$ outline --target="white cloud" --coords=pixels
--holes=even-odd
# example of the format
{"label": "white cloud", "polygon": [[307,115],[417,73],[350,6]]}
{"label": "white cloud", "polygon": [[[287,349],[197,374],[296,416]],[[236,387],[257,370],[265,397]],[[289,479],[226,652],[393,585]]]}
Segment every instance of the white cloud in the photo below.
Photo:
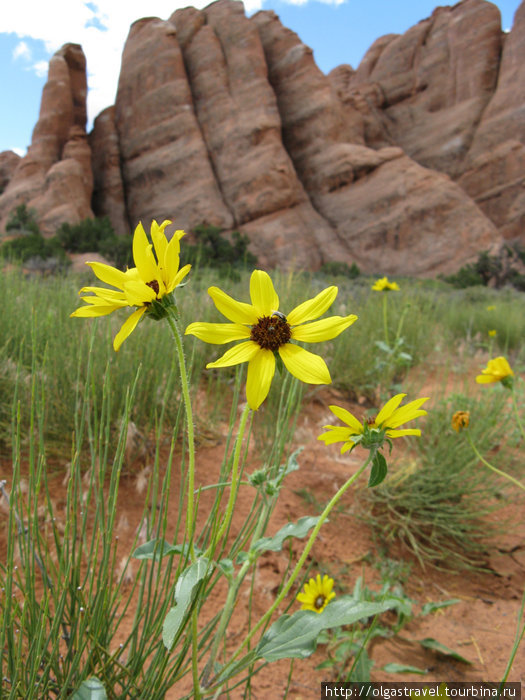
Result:
{"label": "white cloud", "polygon": [[13,147],[9,150],[11,150],[21,157],[25,156],[27,152],[27,149],[23,149],[18,147]]}
{"label": "white cloud", "polygon": [[28,45],[25,41],[20,41],[15,47],[12,54],[13,59],[16,60],[20,58],[27,60],[31,60],[31,51]]}
{"label": "white cloud", "polygon": [[[0,15],[0,33],[15,33],[20,39],[29,38],[42,41],[48,54],[47,61],[42,60],[32,63],[32,69],[41,77],[47,74],[47,62],[55,51],[68,42],[81,44],[87,59],[88,83],[88,111],[90,123],[101,110],[114,103],[123,48],[131,23],[145,16],[157,16],[165,20],[178,8],[187,7],[190,3],[199,8],[205,7],[211,0],[151,0],[145,5],[143,0],[48,0],[36,3],[32,0],[19,0],[15,2],[4,3]],[[27,42],[21,41],[15,49],[16,57],[32,58]],[[250,14],[263,6],[264,0],[245,0],[245,10]],[[344,0],[320,0],[327,3],[339,4]],[[292,3],[301,4],[309,0],[286,0]]]}
{"label": "white cloud", "polygon": [[48,61],[43,60],[36,62],[32,65],[32,69],[38,77],[45,77],[47,76],[49,64]]}

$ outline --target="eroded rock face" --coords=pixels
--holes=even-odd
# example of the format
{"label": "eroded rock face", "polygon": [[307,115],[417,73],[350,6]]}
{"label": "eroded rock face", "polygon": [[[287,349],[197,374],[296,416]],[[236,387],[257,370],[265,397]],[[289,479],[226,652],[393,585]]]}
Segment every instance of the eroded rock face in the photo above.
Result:
{"label": "eroded rock face", "polygon": [[484,0],[464,0],[453,7],[438,7],[429,18],[420,22],[401,36],[389,35],[375,42],[349,82],[346,100],[361,94],[367,100],[371,85],[376,85],[376,98],[373,104],[383,112],[385,128],[392,140],[419,163],[454,176],[460,171],[462,162],[469,148],[479,120],[496,87],[502,41],[501,21],[498,8]]}
{"label": "eroded rock face", "polygon": [[314,211],[298,177],[281,136],[281,121],[276,96],[269,81],[265,56],[256,26],[245,17],[241,4],[227,0],[221,0],[200,12],[192,8],[176,11],[170,19],[179,37],[193,97],[195,110],[223,197],[233,215],[235,227],[248,234],[253,242],[252,248],[263,264],[287,263],[292,260],[296,266],[319,266],[323,259],[322,241],[331,241],[335,235],[328,223]]}
{"label": "eroded rock face", "polygon": [[4,227],[11,211],[23,203],[35,210],[42,232],[52,234],[60,224],[65,222],[76,223],[85,218],[92,216],[91,203],[92,184],[91,151],[87,143],[86,127],[86,102],[87,90],[85,57],[80,46],[75,44],[65,44],[52,58],[49,65],[48,78],[43,90],[39,119],[33,131],[32,142],[25,157],[21,159],[0,200],[0,229]]}
{"label": "eroded rock face", "polygon": [[506,239],[525,243],[525,47],[525,3],[523,1],[516,12],[511,33],[505,37],[497,87],[485,111],[476,130],[459,182],[487,216],[494,222]]}
{"label": "eroded rock face", "polygon": [[192,97],[181,52],[174,27],[168,22],[153,18],[138,20],[132,26],[124,49],[115,108],[115,120],[119,143],[121,168],[125,189],[126,207],[129,220],[134,223],[141,219],[174,219],[180,228],[191,228],[199,224],[210,224],[229,229],[233,224],[233,218],[221,195],[194,111]]}
{"label": "eroded rock face", "polygon": [[21,159],[22,158],[13,151],[6,151],[0,152],[0,194],[4,191],[12,177]]}
{"label": "eroded rock face", "polygon": [[[398,147],[388,146],[375,150],[359,143],[348,143],[353,134],[346,127],[344,111],[336,95],[337,88],[315,65],[311,51],[301,43],[297,35],[283,27],[274,12],[259,12],[253,18],[259,29],[268,62],[270,80],[277,96],[283,127],[283,140],[315,208],[337,231],[337,246],[332,258],[348,262],[355,261],[366,270],[380,269],[393,274],[404,267],[414,274],[428,274],[433,270],[445,271],[455,264],[455,256],[465,259],[476,255],[479,245],[488,246],[499,237],[496,229],[450,178],[418,165]],[[363,120],[359,141],[363,141],[366,127]]]}
{"label": "eroded rock face", "polygon": [[326,77],[315,64],[311,50],[271,12],[260,12],[248,19],[240,2],[219,0],[201,11],[191,7],[176,11],[168,20],[145,18],[133,23],[124,48],[116,104],[98,115],[88,141],[85,135],[85,64],[80,48],[69,44],[54,55],[42,100],[42,109],[27,156],[19,162],[0,198],[0,225],[21,201],[36,208],[42,227],[50,232],[63,220],[74,221],[92,213],[109,216],[117,233],[127,235],[139,221],[171,219],[182,229],[208,224],[246,233],[261,266],[316,268],[326,261],[357,262],[364,271],[426,275],[452,271],[506,239],[525,238],[525,177],[525,0],[520,7],[510,36],[502,34],[498,8],[485,0],[463,0],[452,7],[440,7],[401,36],[390,34],[376,40],[357,69],[342,64]]}
{"label": "eroded rock face", "polygon": [[112,106],[102,111],[95,119],[93,129],[89,135],[89,142],[92,154],[93,186],[92,204],[94,212],[100,217],[108,216],[115,232],[118,236],[130,234],[131,226],[127,216],[124,185],[121,174],[119,141],[115,123],[115,108]]}

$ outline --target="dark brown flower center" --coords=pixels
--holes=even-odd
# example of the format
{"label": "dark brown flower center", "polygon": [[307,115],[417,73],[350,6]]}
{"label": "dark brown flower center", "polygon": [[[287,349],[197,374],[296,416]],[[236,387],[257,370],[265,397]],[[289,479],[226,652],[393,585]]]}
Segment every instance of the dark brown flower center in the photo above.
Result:
{"label": "dark brown flower center", "polygon": [[262,349],[274,351],[283,345],[289,342],[291,337],[291,329],[286,319],[276,315],[270,317],[266,316],[259,318],[257,323],[251,329],[250,338],[259,345]]}
{"label": "dark brown flower center", "polygon": [[153,289],[156,295],[158,296],[160,288],[157,280],[153,280],[147,283],[146,284],[146,285]]}
{"label": "dark brown flower center", "polygon": [[317,596],[314,602],[314,607],[318,610],[320,610],[323,606],[325,604],[325,600],[326,600],[325,596],[321,594]]}

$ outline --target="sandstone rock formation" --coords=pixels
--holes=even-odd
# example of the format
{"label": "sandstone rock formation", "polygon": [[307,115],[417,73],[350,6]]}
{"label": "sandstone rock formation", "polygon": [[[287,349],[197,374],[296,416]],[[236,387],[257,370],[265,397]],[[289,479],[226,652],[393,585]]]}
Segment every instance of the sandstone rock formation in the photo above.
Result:
{"label": "sandstone rock formation", "polygon": [[33,131],[32,142],[25,157],[21,159],[0,199],[0,230],[4,228],[10,212],[23,203],[35,210],[43,233],[54,233],[60,224],[66,222],[75,223],[92,215],[91,204],[92,183],[91,154],[85,130],[87,117],[86,110],[87,83],[85,58],[80,45],[67,44],[52,56],[49,66],[48,79],[43,90],[39,119]]}
{"label": "sandstone rock formation", "polygon": [[85,134],[85,66],[80,48],[68,44],[52,58],[40,115],[27,156],[19,162],[0,199],[0,226],[18,202],[35,206],[43,229],[50,232],[63,220],[76,221],[93,213],[109,216],[117,233],[125,236],[139,220],[170,218],[188,231],[202,223],[247,233],[260,265],[316,268],[326,261],[357,262],[365,271],[427,275],[452,271],[505,239],[525,241],[525,121],[525,0],[516,14],[515,26],[507,37],[501,30],[499,10],[487,0],[463,0],[452,7],[440,7],[401,36],[390,34],[376,40],[357,69],[342,64],[326,77],[315,64],[311,50],[271,12],[262,11],[247,19],[240,2],[220,0],[203,9],[178,9],[168,20],[145,18],[133,23],[125,45],[115,105],[101,112],[87,141]]}
{"label": "sandstone rock formation", "polygon": [[2,194],[12,177],[21,159],[14,151],[6,151],[0,152],[0,194]]}

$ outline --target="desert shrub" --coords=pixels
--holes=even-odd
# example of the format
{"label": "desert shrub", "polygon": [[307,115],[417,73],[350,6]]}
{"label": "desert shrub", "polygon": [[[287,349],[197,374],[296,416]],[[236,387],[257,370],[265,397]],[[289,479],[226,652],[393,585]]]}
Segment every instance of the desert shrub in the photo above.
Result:
{"label": "desert shrub", "polygon": [[463,266],[455,274],[441,277],[447,282],[458,288],[465,288],[478,285],[486,286],[490,283],[498,289],[508,283],[521,291],[525,290],[525,275],[520,274],[515,267],[515,263],[522,258],[522,252],[513,250],[510,246],[505,246],[499,255],[490,255],[488,251],[483,251],[479,253],[477,261]]}
{"label": "desert shrub", "polygon": [[237,231],[233,231],[230,239],[224,236],[224,232],[220,228],[213,226],[199,225],[193,231],[196,241],[194,245],[185,245],[183,253],[185,263],[190,263],[195,266],[204,266],[213,267],[222,276],[228,276],[238,279],[238,270],[250,268],[256,265],[258,259],[248,250],[249,240],[247,236]]}
{"label": "desert shrub", "polygon": [[429,563],[441,569],[483,568],[491,539],[499,530],[491,514],[505,502],[500,500],[505,483],[487,476],[468,443],[451,428],[451,416],[458,409],[471,411],[470,431],[473,440],[483,454],[491,452],[491,462],[508,463],[508,455],[501,440],[501,418],[506,397],[500,392],[494,392],[488,399],[478,400],[459,394],[453,395],[433,406],[423,425],[424,438],[411,443],[415,453],[413,460],[407,457],[384,483],[376,489],[367,491],[365,495],[370,511],[365,517],[384,545],[402,544],[415,555],[422,564]]}
{"label": "desert shrub", "polygon": [[38,234],[40,233],[37,221],[36,220],[36,213],[34,209],[30,209],[24,204],[20,204],[16,209],[11,212],[6,225],[6,232],[13,234]]}
{"label": "desert shrub", "polygon": [[63,223],[57,232],[57,238],[65,250],[72,253],[93,252],[98,252],[120,268],[133,265],[132,252],[132,242],[131,237],[117,237],[108,217],[101,218],[87,218],[77,224]]}
{"label": "desert shrub", "polygon": [[349,279],[356,279],[360,274],[360,269],[354,261],[350,267],[346,262],[330,261],[323,264],[318,272],[328,276],[340,276]]}
{"label": "desert shrub", "polygon": [[62,247],[55,237],[46,239],[39,232],[22,235],[3,243],[0,247],[0,254],[4,258],[24,263],[32,262],[35,269],[39,267],[41,261],[47,261],[53,259],[53,269],[60,268],[69,263]]}

